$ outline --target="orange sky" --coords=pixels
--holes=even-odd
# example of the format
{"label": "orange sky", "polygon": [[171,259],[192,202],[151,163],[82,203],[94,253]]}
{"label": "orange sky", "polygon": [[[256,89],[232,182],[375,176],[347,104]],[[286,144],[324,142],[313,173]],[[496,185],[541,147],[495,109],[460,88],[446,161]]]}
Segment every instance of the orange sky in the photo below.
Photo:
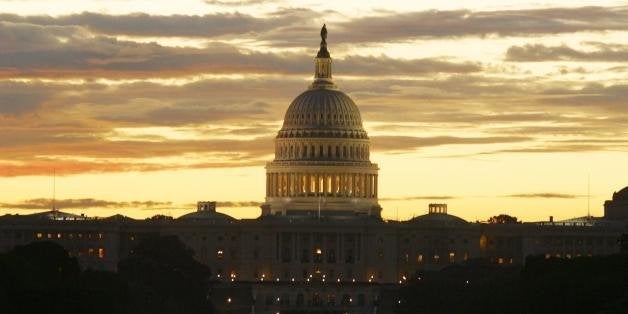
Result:
{"label": "orange sky", "polygon": [[628,7],[617,1],[557,1],[540,4],[530,1],[482,1],[445,1],[437,5],[391,1],[384,8],[378,2],[348,1],[334,7],[327,1],[176,1],[26,1],[0,1],[0,194],[0,213],[30,213],[51,208],[53,168],[57,171],[56,188],[57,207],[65,211],[103,216],[119,213],[139,218],[160,214],[177,216],[192,210],[197,200],[219,200],[219,210],[237,217],[257,217],[264,194],[264,164],[272,159],[272,143],[290,101],[306,88],[313,75],[312,59],[317,49],[320,24],[327,23],[329,48],[334,60],[334,81],[357,102],[373,145],[372,161],[380,164],[380,195],[384,218],[405,219],[425,213],[428,202],[448,202],[451,213],[475,222],[505,212],[527,221],[547,219],[550,214],[559,219],[586,215],[588,206],[593,215],[603,215],[603,202],[628,182]]}

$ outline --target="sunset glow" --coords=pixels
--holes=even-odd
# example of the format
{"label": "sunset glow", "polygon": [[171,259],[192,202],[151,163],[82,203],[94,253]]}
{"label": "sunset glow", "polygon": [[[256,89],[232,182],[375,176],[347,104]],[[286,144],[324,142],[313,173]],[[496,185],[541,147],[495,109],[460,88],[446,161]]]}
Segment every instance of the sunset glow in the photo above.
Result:
{"label": "sunset glow", "polygon": [[623,1],[510,1],[509,5],[499,1],[445,1],[439,5],[404,1],[371,2],[345,1],[338,5],[322,1],[35,1],[0,1],[0,213],[27,214],[52,208],[53,187],[58,210],[97,216],[120,214],[138,218],[160,214],[176,216],[195,210],[197,200],[218,201],[218,210],[237,218],[258,217],[265,193],[265,163],[273,159],[273,140],[282,123],[287,106],[311,82],[320,26],[327,23],[329,48],[334,62],[334,82],[357,103],[372,144],[371,161],[379,165],[379,195],[385,219],[406,219],[426,213],[428,202],[448,203],[449,213],[476,222],[504,212],[526,221],[545,220],[551,215],[558,219],[603,214],[603,201],[628,184],[628,8]]}

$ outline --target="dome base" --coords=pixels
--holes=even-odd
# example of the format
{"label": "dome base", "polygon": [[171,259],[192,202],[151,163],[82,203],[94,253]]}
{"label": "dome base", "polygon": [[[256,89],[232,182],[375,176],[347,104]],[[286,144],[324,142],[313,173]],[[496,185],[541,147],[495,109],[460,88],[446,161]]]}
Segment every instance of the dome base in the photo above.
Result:
{"label": "dome base", "polygon": [[318,197],[267,197],[263,207],[263,215],[303,216],[318,216],[320,211],[320,216],[356,216],[363,215],[380,217],[381,207],[378,203],[376,198],[352,198]]}

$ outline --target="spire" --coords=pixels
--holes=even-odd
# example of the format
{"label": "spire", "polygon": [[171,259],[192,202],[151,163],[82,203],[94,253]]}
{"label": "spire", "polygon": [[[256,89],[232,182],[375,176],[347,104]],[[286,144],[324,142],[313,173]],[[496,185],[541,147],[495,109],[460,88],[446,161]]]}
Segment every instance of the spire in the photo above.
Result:
{"label": "spire", "polygon": [[315,79],[310,88],[336,88],[332,80],[332,71],[331,64],[332,62],[329,51],[327,49],[327,31],[325,23],[320,32],[321,39],[320,48],[315,59]]}

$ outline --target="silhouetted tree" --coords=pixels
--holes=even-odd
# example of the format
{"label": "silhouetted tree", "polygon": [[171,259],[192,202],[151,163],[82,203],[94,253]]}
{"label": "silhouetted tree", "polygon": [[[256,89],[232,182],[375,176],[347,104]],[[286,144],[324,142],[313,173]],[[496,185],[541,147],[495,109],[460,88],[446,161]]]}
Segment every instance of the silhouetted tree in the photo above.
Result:
{"label": "silhouetted tree", "polygon": [[0,301],[2,313],[65,313],[125,313],[124,296],[126,292],[125,286],[114,273],[106,272],[81,272],[76,259],[68,256],[67,252],[58,244],[51,242],[35,242],[24,246],[18,246],[6,253],[0,255]]}
{"label": "silhouetted tree", "polygon": [[546,314],[567,313],[626,313],[628,302],[628,254],[608,256],[584,257],[572,259],[546,258],[542,256],[528,257],[524,268],[507,268],[490,265],[482,261],[448,267],[438,272],[430,272],[419,274],[406,286],[400,290],[400,302],[396,313],[525,313]]}
{"label": "silhouetted tree", "polygon": [[489,217],[488,223],[493,224],[509,224],[518,223],[518,221],[517,217],[512,216],[504,214],[499,214],[501,215],[494,216],[490,218]]}
{"label": "silhouetted tree", "polygon": [[135,248],[130,256],[119,263],[119,273],[130,285],[132,305],[132,311],[137,312],[156,314],[162,313],[173,314],[179,313],[184,314],[207,313],[211,312],[211,305],[207,297],[210,274],[208,267],[194,260],[192,250],[186,246],[175,236],[164,236],[145,239]]}

